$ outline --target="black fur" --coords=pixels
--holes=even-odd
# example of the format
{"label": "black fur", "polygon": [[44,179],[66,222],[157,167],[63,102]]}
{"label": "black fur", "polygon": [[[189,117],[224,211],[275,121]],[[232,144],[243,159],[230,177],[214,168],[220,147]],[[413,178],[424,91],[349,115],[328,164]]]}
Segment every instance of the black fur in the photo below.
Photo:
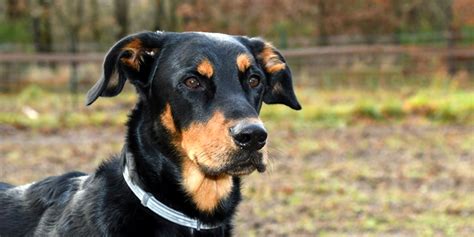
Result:
{"label": "black fur", "polygon": [[[166,33],[144,32],[126,37],[113,46],[105,58],[103,77],[89,92],[87,104],[91,104],[100,96],[114,96],[120,93],[126,80],[130,81],[136,88],[140,97],[128,120],[125,149],[131,153],[136,168],[132,178],[138,180],[142,187],[163,203],[170,207],[207,224],[220,224],[219,228],[199,231],[174,224],[160,217],[141,205],[124,181],[122,174],[126,160],[123,153],[105,162],[92,175],[76,172],[48,178],[29,185],[16,187],[0,182],[0,236],[231,236],[232,218],[241,199],[240,188],[240,176],[232,175],[232,190],[210,213],[200,210],[183,187],[182,180],[183,155],[172,142],[174,134],[159,120],[167,105],[171,105],[173,122],[179,132],[186,129],[194,122],[206,122],[215,111],[221,111],[229,121],[257,117],[262,102],[286,104],[296,109],[300,108],[293,91],[289,69],[272,75],[264,71],[264,65],[253,57],[253,65],[244,73],[236,71],[235,58],[239,53],[247,53],[256,57],[263,44],[263,40],[222,35],[195,33]],[[255,153],[236,152],[229,154],[231,160],[221,169],[213,170],[213,174],[230,172],[247,157],[262,157]],[[193,68],[203,57],[211,60],[214,67],[213,80],[201,78]],[[202,90],[190,90],[183,85],[182,78],[196,77],[203,86]],[[262,78],[262,86],[251,89],[245,83],[250,74]],[[274,83],[282,83],[284,95],[269,92]],[[276,51],[283,62],[283,57]]]}

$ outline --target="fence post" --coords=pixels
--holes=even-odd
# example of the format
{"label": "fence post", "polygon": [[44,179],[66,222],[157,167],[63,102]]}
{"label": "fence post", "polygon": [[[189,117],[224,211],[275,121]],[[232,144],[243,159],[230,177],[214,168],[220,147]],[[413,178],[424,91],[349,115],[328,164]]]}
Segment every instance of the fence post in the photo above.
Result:
{"label": "fence post", "polygon": [[78,102],[78,82],[79,78],[78,73],[78,64],[77,62],[73,62],[71,63],[70,82],[70,89],[72,100],[72,108],[74,108],[77,106]]}

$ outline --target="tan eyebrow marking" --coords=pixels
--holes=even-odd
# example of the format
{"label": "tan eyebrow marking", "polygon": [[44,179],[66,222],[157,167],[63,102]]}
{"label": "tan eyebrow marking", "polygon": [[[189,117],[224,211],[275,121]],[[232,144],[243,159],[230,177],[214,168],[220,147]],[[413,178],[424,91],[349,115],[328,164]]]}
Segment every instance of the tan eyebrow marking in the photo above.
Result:
{"label": "tan eyebrow marking", "polygon": [[250,67],[251,63],[250,58],[248,54],[242,53],[244,54],[239,54],[236,59],[237,66],[240,72],[244,72]]}
{"label": "tan eyebrow marking", "polygon": [[201,61],[197,67],[197,71],[202,75],[208,77],[206,78],[211,78],[214,72],[214,71],[213,67],[211,63],[208,59],[205,59]]}

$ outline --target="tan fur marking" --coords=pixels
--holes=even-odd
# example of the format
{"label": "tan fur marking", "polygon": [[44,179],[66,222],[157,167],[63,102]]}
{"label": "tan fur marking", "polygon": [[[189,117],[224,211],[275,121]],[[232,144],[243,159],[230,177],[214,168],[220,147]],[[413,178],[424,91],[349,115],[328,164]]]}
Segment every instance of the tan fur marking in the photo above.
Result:
{"label": "tan fur marking", "polygon": [[176,135],[177,133],[172,114],[170,105],[168,104],[167,103],[164,112],[160,115],[161,122],[171,135]]}
{"label": "tan fur marking", "polygon": [[121,61],[138,71],[140,69],[141,53],[142,47],[142,43],[140,39],[136,38],[135,38],[127,44],[122,48],[122,51],[129,51],[133,54],[128,58],[122,58]]}
{"label": "tan fur marking", "polygon": [[239,54],[236,59],[237,66],[240,72],[244,72],[249,68],[251,64],[250,57],[246,54]]}
{"label": "tan fur marking", "polygon": [[270,73],[274,73],[284,69],[286,68],[286,64],[280,60],[278,55],[275,53],[272,45],[268,43],[265,43],[265,46],[261,53],[257,57],[262,60],[265,68],[266,72]]}
{"label": "tan fur marking", "polygon": [[189,159],[185,159],[183,165],[183,183],[186,190],[191,196],[197,207],[202,211],[211,212],[216,208],[220,200],[230,193],[232,186],[232,180],[230,175],[223,175],[216,177],[208,177],[200,170],[199,165],[203,165],[212,168],[218,168],[227,162],[229,150],[235,148],[231,137],[226,132],[231,125],[225,120],[224,115],[220,112],[216,112],[207,123],[193,123],[187,129],[182,132],[181,141],[181,147],[185,152]]}
{"label": "tan fur marking", "polygon": [[230,135],[226,132],[230,126],[228,122],[226,122],[222,112],[217,112],[205,123],[192,123],[182,134],[181,147],[186,151],[189,158],[198,162],[203,165],[210,167],[217,168],[226,162],[227,157],[221,157],[226,155],[229,149],[235,148]]}
{"label": "tan fur marking", "polygon": [[191,196],[198,209],[211,213],[218,205],[220,201],[227,196],[231,192],[232,188],[232,177],[228,175],[223,175],[215,177],[208,177],[203,174],[195,163],[188,159],[183,162],[183,184],[186,190]]}
{"label": "tan fur marking", "polygon": [[[285,63],[280,63],[276,64],[273,64],[275,65],[267,64],[266,71],[271,74],[282,70],[285,69],[286,66]],[[268,65],[272,65],[270,66]]]}
{"label": "tan fur marking", "polygon": [[202,75],[208,77],[206,78],[211,78],[214,72],[213,66],[212,65],[208,59],[203,59],[197,67],[197,71]]}
{"label": "tan fur marking", "polygon": [[[233,183],[232,176],[225,174],[217,176],[208,176],[202,172],[201,167],[218,168],[225,164],[229,161],[231,151],[237,149],[233,141],[228,132],[228,128],[233,126],[235,122],[226,120],[222,112],[217,112],[206,122],[197,122],[193,123],[186,129],[182,131],[178,131],[174,124],[170,105],[167,104],[164,111],[161,116],[161,123],[169,130],[173,137],[173,143],[178,150],[183,154],[182,163],[182,184],[185,190],[190,196],[198,209],[211,214],[219,204],[221,200],[229,195],[232,190]],[[264,163],[268,162],[266,151],[264,147],[263,154]],[[249,121],[262,122],[257,118],[248,118]]]}

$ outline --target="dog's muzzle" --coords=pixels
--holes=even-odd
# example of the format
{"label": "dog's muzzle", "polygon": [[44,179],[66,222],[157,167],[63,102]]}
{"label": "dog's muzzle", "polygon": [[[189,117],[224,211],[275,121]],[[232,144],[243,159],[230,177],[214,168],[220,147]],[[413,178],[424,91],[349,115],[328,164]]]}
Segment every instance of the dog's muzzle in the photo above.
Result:
{"label": "dog's muzzle", "polygon": [[262,123],[258,122],[251,121],[253,122],[242,121],[230,129],[230,133],[232,137],[234,142],[239,148],[252,152],[257,151],[261,149],[265,146],[267,137],[267,133]]}
{"label": "dog's muzzle", "polygon": [[241,121],[234,126],[230,128],[230,134],[235,144],[238,148],[234,153],[229,163],[226,168],[226,173],[233,175],[246,175],[251,173],[255,170],[263,173],[266,169],[265,161],[266,153],[262,148],[266,145],[267,133],[261,121],[256,119]]}

